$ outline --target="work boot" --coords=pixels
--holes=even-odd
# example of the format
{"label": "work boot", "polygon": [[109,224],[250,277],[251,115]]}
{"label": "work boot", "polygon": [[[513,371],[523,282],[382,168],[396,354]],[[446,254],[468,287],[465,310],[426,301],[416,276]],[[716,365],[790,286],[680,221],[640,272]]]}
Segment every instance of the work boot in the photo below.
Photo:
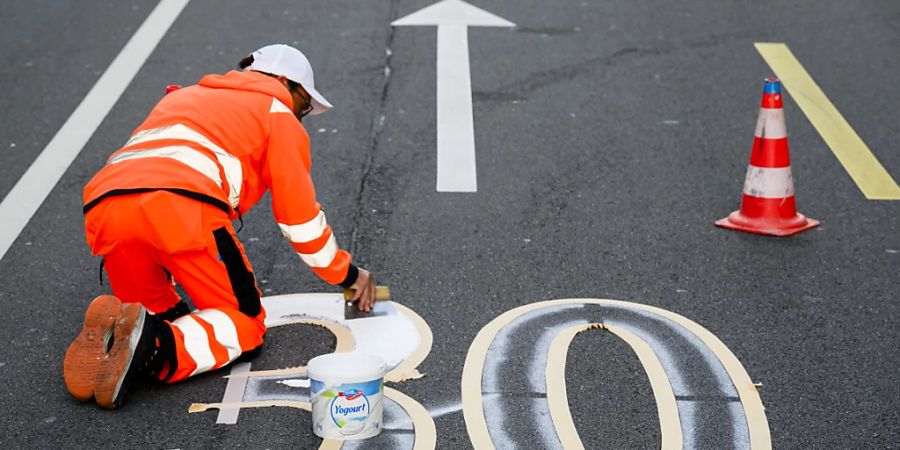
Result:
{"label": "work boot", "polygon": [[122,304],[121,312],[115,324],[113,342],[110,349],[98,370],[94,384],[95,402],[105,408],[114,409],[123,405],[127,391],[135,381],[142,379],[153,379],[166,367],[170,377],[176,368],[174,336],[169,325],[148,313],[142,305],[135,303]]}
{"label": "work boot", "polygon": [[121,303],[119,299],[110,295],[102,295],[95,298],[90,304],[85,313],[84,325],[80,333],[70,345],[66,353],[64,361],[64,379],[69,393],[75,398],[83,402],[89,401],[94,394],[94,383],[100,366],[105,356],[111,342],[112,331],[121,308]]}

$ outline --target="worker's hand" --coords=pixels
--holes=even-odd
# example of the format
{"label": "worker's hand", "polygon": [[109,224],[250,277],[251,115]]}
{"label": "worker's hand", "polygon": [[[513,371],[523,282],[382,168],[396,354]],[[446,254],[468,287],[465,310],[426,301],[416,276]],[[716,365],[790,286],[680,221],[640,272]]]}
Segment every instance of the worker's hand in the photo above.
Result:
{"label": "worker's hand", "polygon": [[370,312],[375,305],[376,297],[376,285],[373,276],[365,269],[359,268],[359,273],[356,281],[351,287],[354,293],[350,301],[357,302],[357,308],[361,311]]}

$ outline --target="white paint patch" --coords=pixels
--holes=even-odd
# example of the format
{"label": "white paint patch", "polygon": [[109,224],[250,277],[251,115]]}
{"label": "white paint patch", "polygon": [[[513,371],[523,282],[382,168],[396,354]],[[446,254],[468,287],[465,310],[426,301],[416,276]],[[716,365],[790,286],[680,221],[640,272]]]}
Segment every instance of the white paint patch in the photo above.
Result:
{"label": "white paint patch", "polygon": [[149,15],[63,125],[0,204],[0,260],[3,257],[48,195],[112,108],[159,42],[187,4],[189,0],[162,0]]}
{"label": "white paint patch", "polygon": [[463,406],[461,402],[457,403],[433,408],[428,410],[429,414],[432,418],[436,418],[455,413],[461,411]]}
{"label": "white paint patch", "polygon": [[679,120],[664,120],[663,119],[662,124],[667,125],[677,125],[681,123]]}
{"label": "white paint patch", "polygon": [[516,450],[511,437],[507,434],[504,426],[505,420],[509,410],[505,399],[499,394],[483,394],[482,398],[483,402],[483,409],[486,417],[492,418],[487,421],[487,425],[491,439],[497,450]]}
{"label": "white paint patch", "polygon": [[690,401],[676,401],[679,417],[681,421],[682,437],[683,449],[690,450],[699,449],[696,423],[697,417],[696,411],[697,407],[696,402]]}
{"label": "white paint patch", "polygon": [[[525,314],[511,322],[499,331],[490,345],[485,360],[482,379],[482,391],[489,393],[500,392],[503,390],[502,385],[510,380],[501,380],[498,374],[499,366],[506,361],[507,348],[510,341],[510,335],[516,332],[518,328],[524,325],[528,322],[547,315],[555,314],[561,311],[573,309],[584,309],[584,304],[575,304],[571,305],[563,305],[552,308],[544,308],[531,312]],[[544,392],[544,387],[541,387],[539,392]]]}
{"label": "white paint patch", "polygon": [[[504,391],[504,386],[515,386],[515,380],[501,379],[499,369],[502,364],[507,361],[507,355],[512,335],[517,332],[519,328],[525,326],[542,317],[559,313],[561,311],[584,308],[584,304],[574,304],[536,310],[525,314],[512,321],[499,331],[488,349],[482,373],[482,387],[485,417],[492,417],[488,424],[491,439],[500,450],[515,448],[512,439],[506,432],[505,422],[508,415],[508,409],[502,396],[496,393]],[[552,434],[554,440],[559,444],[548,411],[546,415],[547,422],[541,428],[542,437],[547,433]],[[539,387],[532,386],[535,392],[546,392],[546,383],[542,382]],[[545,367],[547,348],[543,348],[544,367]],[[547,400],[539,399],[546,405]]]}
{"label": "white paint patch", "polygon": [[[397,430],[414,430],[414,425],[412,420],[400,406],[388,398],[384,397],[384,431]],[[395,449],[409,449],[414,448],[415,435],[411,433],[383,433],[379,438],[379,442],[387,437],[389,441],[385,447]],[[371,440],[352,440],[350,441],[344,441],[341,450],[351,450],[371,448],[372,444]]]}
{"label": "white paint patch", "polygon": [[297,388],[310,388],[310,379],[289,379],[287,380],[281,380],[276,383],[285,385],[290,387]]}
{"label": "white paint patch", "polygon": [[357,350],[380,357],[385,360],[389,371],[411,355],[417,349],[421,339],[413,321],[397,310],[390,301],[377,302],[373,312],[385,314],[366,318],[349,320],[344,320],[344,302],[342,294],[331,293],[319,294],[293,294],[265,297],[261,300],[267,313],[266,324],[270,328],[307,319],[321,320],[336,323],[347,327],[356,340]]}
{"label": "white paint patch", "polygon": [[546,398],[536,398],[532,400],[532,410],[534,414],[533,419],[537,425],[538,431],[543,441],[542,449],[553,450],[564,450],[558,436],[553,422],[551,417],[549,404]]}
{"label": "white paint patch", "polygon": [[287,380],[293,381],[296,375],[276,376],[266,377],[243,377],[247,382],[246,392],[243,397],[243,401],[290,400],[305,402],[310,402],[309,391],[306,389],[298,390],[286,395],[283,389],[273,389],[277,384],[285,384],[281,382]]}
{"label": "white paint patch", "polygon": [[[749,430],[745,421],[743,422],[739,420],[732,420],[733,437],[734,449],[739,450],[751,450]],[[729,405],[729,409],[732,417],[737,418],[741,418],[745,417],[742,402],[731,402]]]}
{"label": "white paint patch", "polygon": [[6,366],[6,363],[4,362],[0,362],[0,368],[2,368]]}
{"label": "white paint patch", "polygon": [[[663,324],[675,332],[684,339],[700,354],[713,376],[719,390],[719,395],[734,397],[739,395],[728,374],[718,357],[693,333],[668,319],[643,310],[628,309],[639,315]],[[685,384],[681,374],[680,364],[674,359],[663,343],[638,329],[631,328],[631,332],[646,340],[659,359],[672,385],[675,395],[694,395]],[[683,439],[685,443],[684,449],[696,448],[696,432],[697,428],[694,402],[686,401],[677,401],[679,415],[681,419]],[[738,402],[738,408],[730,407],[730,416],[732,429],[737,430],[734,434],[733,448],[749,448],[749,431],[742,405]],[[745,441],[739,441],[739,436],[747,436]],[[687,442],[694,442],[690,447]],[[680,387],[676,389],[676,381]]]}
{"label": "white paint patch", "polygon": [[887,249],[886,252],[890,254],[897,254],[898,252],[898,250],[894,249]]}
{"label": "white paint patch", "polygon": [[384,428],[387,430],[395,429],[396,430],[410,430],[414,429],[414,423],[411,418],[407,415],[406,411],[395,402],[385,396],[383,401],[385,415],[384,422]]}

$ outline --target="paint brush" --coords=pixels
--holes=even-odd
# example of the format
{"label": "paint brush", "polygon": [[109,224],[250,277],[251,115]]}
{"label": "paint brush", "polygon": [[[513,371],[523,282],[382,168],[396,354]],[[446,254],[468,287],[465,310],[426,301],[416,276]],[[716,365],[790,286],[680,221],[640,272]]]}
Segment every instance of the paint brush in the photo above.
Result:
{"label": "paint brush", "polygon": [[[386,315],[386,312],[377,312],[375,307],[369,312],[359,310],[355,302],[351,301],[356,291],[352,289],[343,289],[343,296],[345,301],[344,314],[345,320],[363,318]],[[375,298],[376,302],[390,300],[390,289],[386,286],[376,286]]]}

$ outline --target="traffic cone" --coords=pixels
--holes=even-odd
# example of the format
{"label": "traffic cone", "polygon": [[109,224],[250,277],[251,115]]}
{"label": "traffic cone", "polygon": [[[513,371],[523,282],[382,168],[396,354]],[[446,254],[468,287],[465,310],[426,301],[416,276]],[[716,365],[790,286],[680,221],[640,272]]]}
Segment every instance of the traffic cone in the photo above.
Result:
{"label": "traffic cone", "polygon": [[796,211],[787,136],[784,120],[781,91],[781,82],[775,77],[766,78],[754,141],[744,185],[740,210],[732,212],[729,216],[714,222],[717,226],[736,230],[765,235],[788,236],[810,229],[820,224],[818,220],[808,218]]}

